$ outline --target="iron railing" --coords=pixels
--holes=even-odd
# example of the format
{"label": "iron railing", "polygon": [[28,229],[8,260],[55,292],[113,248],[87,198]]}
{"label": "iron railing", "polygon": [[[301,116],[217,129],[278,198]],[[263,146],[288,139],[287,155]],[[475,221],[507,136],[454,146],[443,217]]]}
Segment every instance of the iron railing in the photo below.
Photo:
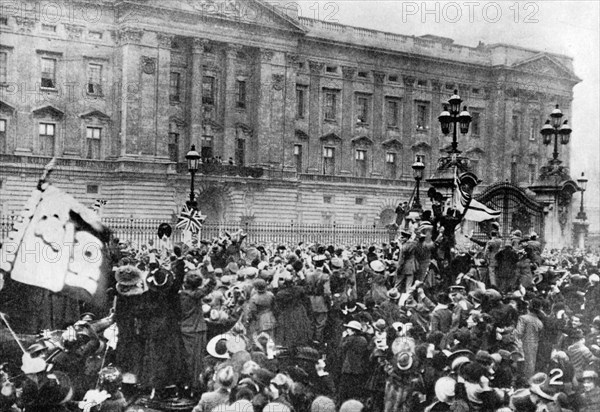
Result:
{"label": "iron railing", "polygon": [[[295,245],[299,242],[329,244],[352,246],[360,244],[365,245],[380,243],[388,243],[396,238],[396,230],[377,226],[338,224],[311,224],[291,222],[276,223],[268,222],[238,222],[205,223],[200,234],[201,239],[213,239],[226,233],[233,234],[241,229],[247,233],[247,243],[264,244],[278,244]],[[166,221],[159,219],[148,219],[114,218],[102,218],[103,223],[111,229],[114,237],[140,245],[158,241],[157,229],[159,225]],[[0,216],[0,239],[4,240],[19,218],[18,216]],[[171,240],[177,242],[182,240],[183,235],[180,230],[174,229]],[[174,228],[176,222],[167,222]]]}

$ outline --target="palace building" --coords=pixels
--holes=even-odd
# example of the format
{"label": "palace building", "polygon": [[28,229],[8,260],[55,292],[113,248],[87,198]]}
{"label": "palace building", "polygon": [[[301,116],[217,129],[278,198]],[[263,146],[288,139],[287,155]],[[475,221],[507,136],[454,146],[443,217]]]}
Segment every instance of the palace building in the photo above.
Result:
{"label": "palace building", "polygon": [[[103,216],[170,219],[189,198],[190,177],[184,156],[193,144],[203,159],[195,180],[195,196],[208,221],[293,222],[331,224],[383,225],[393,222],[396,204],[409,199],[415,185],[411,167],[417,155],[424,161],[426,178],[432,174],[452,139],[441,134],[437,117],[456,88],[473,118],[468,135],[459,135],[458,149],[471,160],[471,168],[484,181],[478,191],[496,182],[509,181],[525,188],[534,182],[553,149],[543,145],[539,130],[556,103],[569,119],[574,85],[578,83],[570,57],[503,44],[479,44],[476,48],[455,44],[452,39],[429,35],[419,37],[371,30],[301,17],[291,9],[278,9],[260,0],[216,1],[105,0],[101,2],[74,0],[66,11],[26,1],[3,8],[0,30],[0,214],[19,212],[50,158],[58,157],[53,182],[90,206],[97,199],[107,200]],[[561,148],[561,159],[568,166],[569,148]]]}

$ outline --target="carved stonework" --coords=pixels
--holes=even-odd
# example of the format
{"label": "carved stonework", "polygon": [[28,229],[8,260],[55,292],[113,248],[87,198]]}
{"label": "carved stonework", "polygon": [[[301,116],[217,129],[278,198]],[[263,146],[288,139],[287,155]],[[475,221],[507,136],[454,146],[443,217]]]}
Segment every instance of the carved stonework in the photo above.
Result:
{"label": "carved stonework", "polygon": [[212,47],[211,43],[208,39],[202,38],[193,38],[192,45],[192,49],[193,53],[211,53],[212,51]]}
{"label": "carved stonework", "polygon": [[151,57],[143,56],[141,58],[142,71],[146,74],[152,75],[155,73],[156,69],[156,59]]}
{"label": "carved stonework", "polygon": [[170,49],[171,47],[174,36],[172,35],[161,33],[157,33],[157,39],[159,47],[164,48]]}
{"label": "carved stonework", "polygon": [[373,71],[374,80],[375,84],[376,84],[380,85],[384,83],[386,75],[384,72],[377,71]]}
{"label": "carved stonework", "polygon": [[347,80],[353,80],[357,69],[354,67],[346,66],[342,66],[342,70],[343,78]]}
{"label": "carved stonework", "polygon": [[272,85],[273,89],[280,91],[283,89],[284,85],[284,75],[280,74],[273,74],[272,77]]}
{"label": "carved stonework", "polygon": [[469,92],[470,88],[468,84],[464,84],[460,83],[458,85],[458,89],[459,93],[465,95]]}
{"label": "carved stonework", "polygon": [[403,76],[403,81],[405,86],[409,87],[413,87],[416,80],[417,79],[413,76]]}
{"label": "carved stonework", "polygon": [[564,233],[569,218],[570,212],[570,208],[572,197],[571,193],[561,192],[558,197],[557,201],[558,211],[558,221],[561,229],[561,233],[565,234]]}
{"label": "carved stonework", "polygon": [[324,66],[324,63],[315,61],[309,60],[309,66],[311,74],[316,75],[320,74],[321,73]]}
{"label": "carved stonework", "polygon": [[83,32],[85,27],[80,25],[70,24],[65,23],[64,26],[70,40],[77,40],[81,39]]}
{"label": "carved stonework", "polygon": [[117,33],[118,42],[122,45],[127,44],[140,44],[143,34],[143,30],[129,29],[125,29],[121,30]]}
{"label": "carved stonework", "polygon": [[260,58],[262,63],[270,63],[274,55],[274,52],[271,50],[262,49],[260,52]]}
{"label": "carved stonework", "polygon": [[292,53],[286,53],[286,57],[287,61],[290,65],[295,65],[300,62],[300,57],[298,54]]}
{"label": "carved stonework", "polygon": [[439,92],[441,88],[442,83],[438,80],[434,79],[435,80],[431,80],[432,90],[435,92]]}
{"label": "carved stonework", "polygon": [[36,19],[28,17],[25,17],[15,16],[15,20],[17,24],[19,27],[19,31],[22,32],[28,33],[32,32],[33,28],[34,28],[36,23]]}

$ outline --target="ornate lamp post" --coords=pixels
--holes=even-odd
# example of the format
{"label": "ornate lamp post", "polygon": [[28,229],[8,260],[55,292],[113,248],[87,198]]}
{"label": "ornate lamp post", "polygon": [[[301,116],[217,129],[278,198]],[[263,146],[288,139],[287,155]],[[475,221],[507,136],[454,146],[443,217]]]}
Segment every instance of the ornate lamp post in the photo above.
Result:
{"label": "ornate lamp post", "polygon": [[450,131],[450,125],[453,125],[453,137],[451,149],[449,153],[462,153],[458,150],[457,133],[457,124],[460,124],[460,130],[463,135],[468,133],[469,128],[472,118],[465,105],[462,111],[460,111],[460,107],[462,100],[457,93],[458,91],[454,89],[454,93],[449,100],[448,105],[444,105],[444,109],[438,117],[443,135],[448,135]]}
{"label": "ornate lamp post", "polygon": [[464,105],[461,111],[462,100],[456,89],[453,94],[450,98],[448,103],[443,106],[443,110],[438,117],[442,133],[448,135],[452,127],[452,144],[446,155],[439,158],[437,168],[432,177],[426,181],[436,189],[440,190],[441,194],[447,196],[450,194],[454,185],[454,177],[456,168],[459,174],[469,171],[469,159],[463,156],[459,156],[462,152],[458,150],[458,129],[464,135],[468,133],[472,117]]}
{"label": "ornate lamp post", "polygon": [[422,180],[425,167],[420,156],[417,156],[416,161],[412,164],[413,174],[414,178],[416,182],[416,192],[415,199],[413,203],[413,210],[422,211],[422,206],[420,200],[420,181]]}
{"label": "ornate lamp post", "polygon": [[198,170],[199,166],[199,162],[201,157],[199,153],[195,150],[195,145],[192,145],[190,150],[185,156],[190,174],[191,174],[190,194],[189,203],[189,207],[192,208],[197,209],[196,203],[194,199],[194,179],[195,175]]}
{"label": "ornate lamp post", "polygon": [[558,164],[562,162],[558,158],[558,138],[560,135],[560,143],[564,145],[568,144],[572,130],[568,124],[568,120],[561,121],[563,114],[559,108],[559,105],[557,104],[550,115],[551,119],[546,120],[546,121],[540,132],[543,137],[543,141],[544,145],[550,145],[552,142],[552,137],[554,137],[554,146],[552,164]]}
{"label": "ornate lamp post", "polygon": [[584,222],[587,218],[586,214],[584,210],[584,193],[586,189],[587,185],[588,179],[586,179],[583,172],[582,172],[581,176],[577,181],[579,187],[581,192],[581,197],[580,210],[577,215],[576,218]]}

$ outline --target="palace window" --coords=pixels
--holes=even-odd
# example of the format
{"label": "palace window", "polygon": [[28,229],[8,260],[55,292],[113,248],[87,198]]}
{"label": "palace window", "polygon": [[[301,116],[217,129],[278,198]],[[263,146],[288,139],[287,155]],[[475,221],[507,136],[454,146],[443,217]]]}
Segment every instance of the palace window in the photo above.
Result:
{"label": "palace window", "polygon": [[323,147],[323,174],[333,175],[335,172],[335,149],[332,147]]}
{"label": "palace window", "polygon": [[472,111],[471,113],[472,119],[470,127],[472,137],[478,137],[480,136],[481,124],[481,113],[477,111]]}
{"label": "palace window", "polygon": [[306,86],[297,86],[296,89],[296,114],[297,118],[303,118],[305,117],[306,105],[306,93],[307,89]]}
{"label": "palace window", "polygon": [[520,139],[520,116],[515,114],[513,114],[512,119],[512,140],[515,141],[519,141]]}
{"label": "palace window", "polygon": [[101,85],[102,81],[102,65],[93,63],[89,63],[88,66],[88,74],[87,93],[90,94],[96,94],[94,95],[102,94],[102,89]]}
{"label": "palace window", "polygon": [[531,141],[535,141],[537,136],[538,136],[540,128],[539,123],[539,119],[536,117],[532,117],[530,120],[529,136],[529,140]]}
{"label": "palace window", "polygon": [[241,109],[245,109],[246,107],[246,81],[244,80],[237,80],[236,85],[236,94],[237,98],[236,103],[236,107]]}
{"label": "palace window", "polygon": [[203,104],[215,105],[215,78],[211,76],[204,76],[202,86],[202,100]]}
{"label": "palace window", "polygon": [[170,102],[176,103],[181,102],[181,74],[177,72],[170,72],[170,85],[169,96]]}
{"label": "palace window", "polygon": [[55,134],[55,124],[51,123],[39,123],[39,140],[40,154],[47,156],[54,156]]}
{"label": "palace window", "polygon": [[355,154],[356,166],[356,173],[358,177],[366,177],[367,173],[367,151],[362,149],[358,149],[360,150],[356,150]]}
{"label": "palace window", "polygon": [[429,129],[429,108],[427,103],[421,103],[417,103],[416,108],[417,111],[416,116],[416,131],[425,131]]}
{"label": "palace window", "polygon": [[328,90],[325,93],[325,107],[324,116],[325,120],[331,121],[335,121],[337,118],[337,111],[338,91]]}
{"label": "palace window", "polygon": [[86,127],[86,159],[100,159],[100,145],[102,132],[102,128],[98,127]]}
{"label": "palace window", "polygon": [[201,146],[201,151],[200,153],[202,162],[206,163],[207,161],[212,160],[213,156],[213,136],[208,135],[204,135],[203,137],[202,135]]}
{"label": "palace window", "polygon": [[302,173],[303,171],[302,162],[303,148],[301,144],[298,144],[294,145],[294,159],[296,171],[298,173]]}
{"label": "palace window", "polygon": [[398,100],[393,100],[391,99],[386,101],[386,122],[388,128],[395,128],[399,127],[399,115],[400,105]]}
{"label": "palace window", "polygon": [[239,166],[243,166],[245,165],[246,149],[246,140],[242,138],[238,138],[236,139],[235,160],[235,164]]}
{"label": "palace window", "polygon": [[364,96],[358,95],[356,102],[356,116],[358,124],[365,124],[369,123],[369,100],[370,100],[368,96]]}
{"label": "palace window", "polygon": [[56,88],[56,59],[48,58],[41,58],[41,88]]}
{"label": "palace window", "polygon": [[0,119],[0,153],[4,153],[6,150],[6,144],[7,120],[5,119]]}
{"label": "palace window", "polygon": [[395,179],[397,176],[397,153],[393,152],[388,152],[385,156],[385,161],[386,177],[390,179]]}

